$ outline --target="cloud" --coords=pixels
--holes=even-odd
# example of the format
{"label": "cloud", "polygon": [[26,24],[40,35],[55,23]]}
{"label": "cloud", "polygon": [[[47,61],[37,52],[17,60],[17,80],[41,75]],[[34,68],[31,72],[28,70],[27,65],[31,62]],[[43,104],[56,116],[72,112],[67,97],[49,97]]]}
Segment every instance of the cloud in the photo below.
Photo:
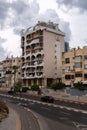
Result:
{"label": "cloud", "polygon": [[66,22],[62,20],[59,21],[59,26],[61,30],[65,33],[65,41],[68,41],[68,43],[71,39],[71,34],[72,34],[70,29],[70,25],[69,22]]}
{"label": "cloud", "polygon": [[87,11],[87,0],[56,0],[56,2],[57,2],[59,7],[63,7],[64,6],[69,9],[76,8],[77,8],[81,11]]}
{"label": "cloud", "polygon": [[7,42],[5,41],[7,40],[0,37],[0,61],[6,57],[5,53],[6,55],[5,50],[3,47],[3,43]]}
{"label": "cloud", "polygon": [[[9,19],[8,26],[12,28],[13,28],[14,34],[20,35],[18,34],[20,34],[20,30],[24,28],[28,28],[29,26],[33,26],[38,20],[42,20],[48,22],[50,20],[56,23],[59,23],[59,25],[63,31],[67,34],[66,37],[66,38],[69,42],[70,36],[70,32],[69,23],[62,20],[61,20],[55,10],[51,9],[46,10],[45,13],[41,14],[39,14],[39,9],[40,11],[39,5],[36,0],[34,0],[30,2],[26,0],[25,1],[23,0],[16,0],[9,3],[7,2],[0,1],[0,8],[1,6],[0,10],[1,10],[3,15],[0,16],[2,21],[4,21],[8,18]],[[3,24],[7,24],[7,20],[6,23]],[[60,1],[62,0],[58,0]]]}
{"label": "cloud", "polygon": [[34,0],[31,2],[30,3],[25,1],[20,0],[12,2],[11,7],[12,12],[11,19],[12,19],[10,25],[10,26],[14,27],[15,34],[17,31],[15,31],[20,29],[18,28],[23,29],[21,28],[26,28],[33,25],[35,22],[37,18],[37,16],[39,13],[39,4],[35,1],[37,0]]}
{"label": "cloud", "polygon": [[[3,34],[1,35],[3,38],[3,40],[0,36],[0,55],[1,57],[5,57],[5,55],[13,55],[11,54],[19,55],[17,54],[21,53],[20,48],[20,36],[19,36],[21,29],[31,27],[29,26],[34,26],[39,20],[48,22],[49,20],[55,23],[58,23],[61,30],[65,32],[66,34],[66,40],[69,41],[70,39],[71,33],[69,25],[69,23],[62,20],[60,18],[55,10],[51,9],[46,10],[43,14],[39,14],[40,9],[39,7],[39,3],[38,5],[37,0],[34,0],[30,2],[29,0],[12,0],[12,2],[8,2],[6,1],[0,0],[0,21],[1,27],[3,30]],[[11,36],[11,32],[8,31],[10,28],[12,32],[12,34]],[[7,39],[4,39],[5,38]]]}
{"label": "cloud", "polygon": [[66,41],[70,41],[71,36],[71,32],[69,22],[67,22],[61,19],[60,18],[56,12],[56,11],[52,9],[50,9],[46,10],[47,11],[43,14],[40,14],[38,19],[44,21],[48,22],[49,20],[55,23],[58,23],[59,25],[59,27],[65,34],[66,35],[65,38]]}
{"label": "cloud", "polygon": [[10,7],[10,3],[6,2],[7,1],[0,0],[0,22],[1,30],[3,28],[5,21],[8,16],[9,9]]}

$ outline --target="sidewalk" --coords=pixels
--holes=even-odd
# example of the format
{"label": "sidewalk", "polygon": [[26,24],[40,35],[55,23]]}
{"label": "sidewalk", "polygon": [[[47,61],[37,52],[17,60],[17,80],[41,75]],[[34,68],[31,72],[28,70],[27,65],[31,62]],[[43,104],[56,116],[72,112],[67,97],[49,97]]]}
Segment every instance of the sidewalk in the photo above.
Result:
{"label": "sidewalk", "polygon": [[20,119],[18,115],[15,110],[14,110],[11,108],[9,108],[9,113],[8,117],[3,120],[0,124],[0,130],[21,130],[21,124]]}

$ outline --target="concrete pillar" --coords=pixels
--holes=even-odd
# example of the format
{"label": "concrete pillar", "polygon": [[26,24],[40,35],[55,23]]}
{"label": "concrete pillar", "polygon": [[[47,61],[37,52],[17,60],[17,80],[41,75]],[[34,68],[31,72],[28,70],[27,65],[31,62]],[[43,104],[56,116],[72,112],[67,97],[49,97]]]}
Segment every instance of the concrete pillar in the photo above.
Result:
{"label": "concrete pillar", "polygon": [[37,79],[37,85],[39,85],[39,79]]}
{"label": "concrete pillar", "polygon": [[34,80],[32,78],[31,82],[31,86],[34,84]]}
{"label": "concrete pillar", "polygon": [[30,86],[28,84],[28,78],[26,81],[26,86]]}
{"label": "concrete pillar", "polygon": [[44,86],[47,86],[47,78],[44,78]]}

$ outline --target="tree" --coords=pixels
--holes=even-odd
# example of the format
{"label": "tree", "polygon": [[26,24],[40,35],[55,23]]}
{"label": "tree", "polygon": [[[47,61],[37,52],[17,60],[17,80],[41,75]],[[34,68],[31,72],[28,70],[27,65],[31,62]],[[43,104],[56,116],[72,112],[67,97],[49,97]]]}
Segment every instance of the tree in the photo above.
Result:
{"label": "tree", "polygon": [[16,74],[18,70],[18,66],[15,65],[12,67],[14,71],[13,73],[14,75],[14,89],[15,87],[15,82]]}

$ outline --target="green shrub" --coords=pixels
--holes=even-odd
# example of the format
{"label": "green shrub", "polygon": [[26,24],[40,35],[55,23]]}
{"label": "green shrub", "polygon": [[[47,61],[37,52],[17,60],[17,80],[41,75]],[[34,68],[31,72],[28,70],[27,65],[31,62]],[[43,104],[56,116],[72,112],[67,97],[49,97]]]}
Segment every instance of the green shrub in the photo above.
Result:
{"label": "green shrub", "polygon": [[80,82],[75,83],[74,85],[76,89],[83,90],[87,90],[87,86],[83,84],[83,83],[79,81]]}
{"label": "green shrub", "polygon": [[30,89],[28,87],[22,87],[22,92],[26,92]]}
{"label": "green shrub", "polygon": [[15,87],[14,90],[16,92],[20,92],[20,87]]}
{"label": "green shrub", "polygon": [[61,89],[65,88],[65,84],[63,83],[55,83],[51,85],[51,88],[55,90],[56,92],[57,89]]}
{"label": "green shrub", "polygon": [[31,88],[32,91],[38,91],[39,89],[39,85],[35,84],[36,85],[32,85]]}
{"label": "green shrub", "polygon": [[19,81],[15,83],[15,87],[21,88],[22,87],[22,83],[23,82]]}

